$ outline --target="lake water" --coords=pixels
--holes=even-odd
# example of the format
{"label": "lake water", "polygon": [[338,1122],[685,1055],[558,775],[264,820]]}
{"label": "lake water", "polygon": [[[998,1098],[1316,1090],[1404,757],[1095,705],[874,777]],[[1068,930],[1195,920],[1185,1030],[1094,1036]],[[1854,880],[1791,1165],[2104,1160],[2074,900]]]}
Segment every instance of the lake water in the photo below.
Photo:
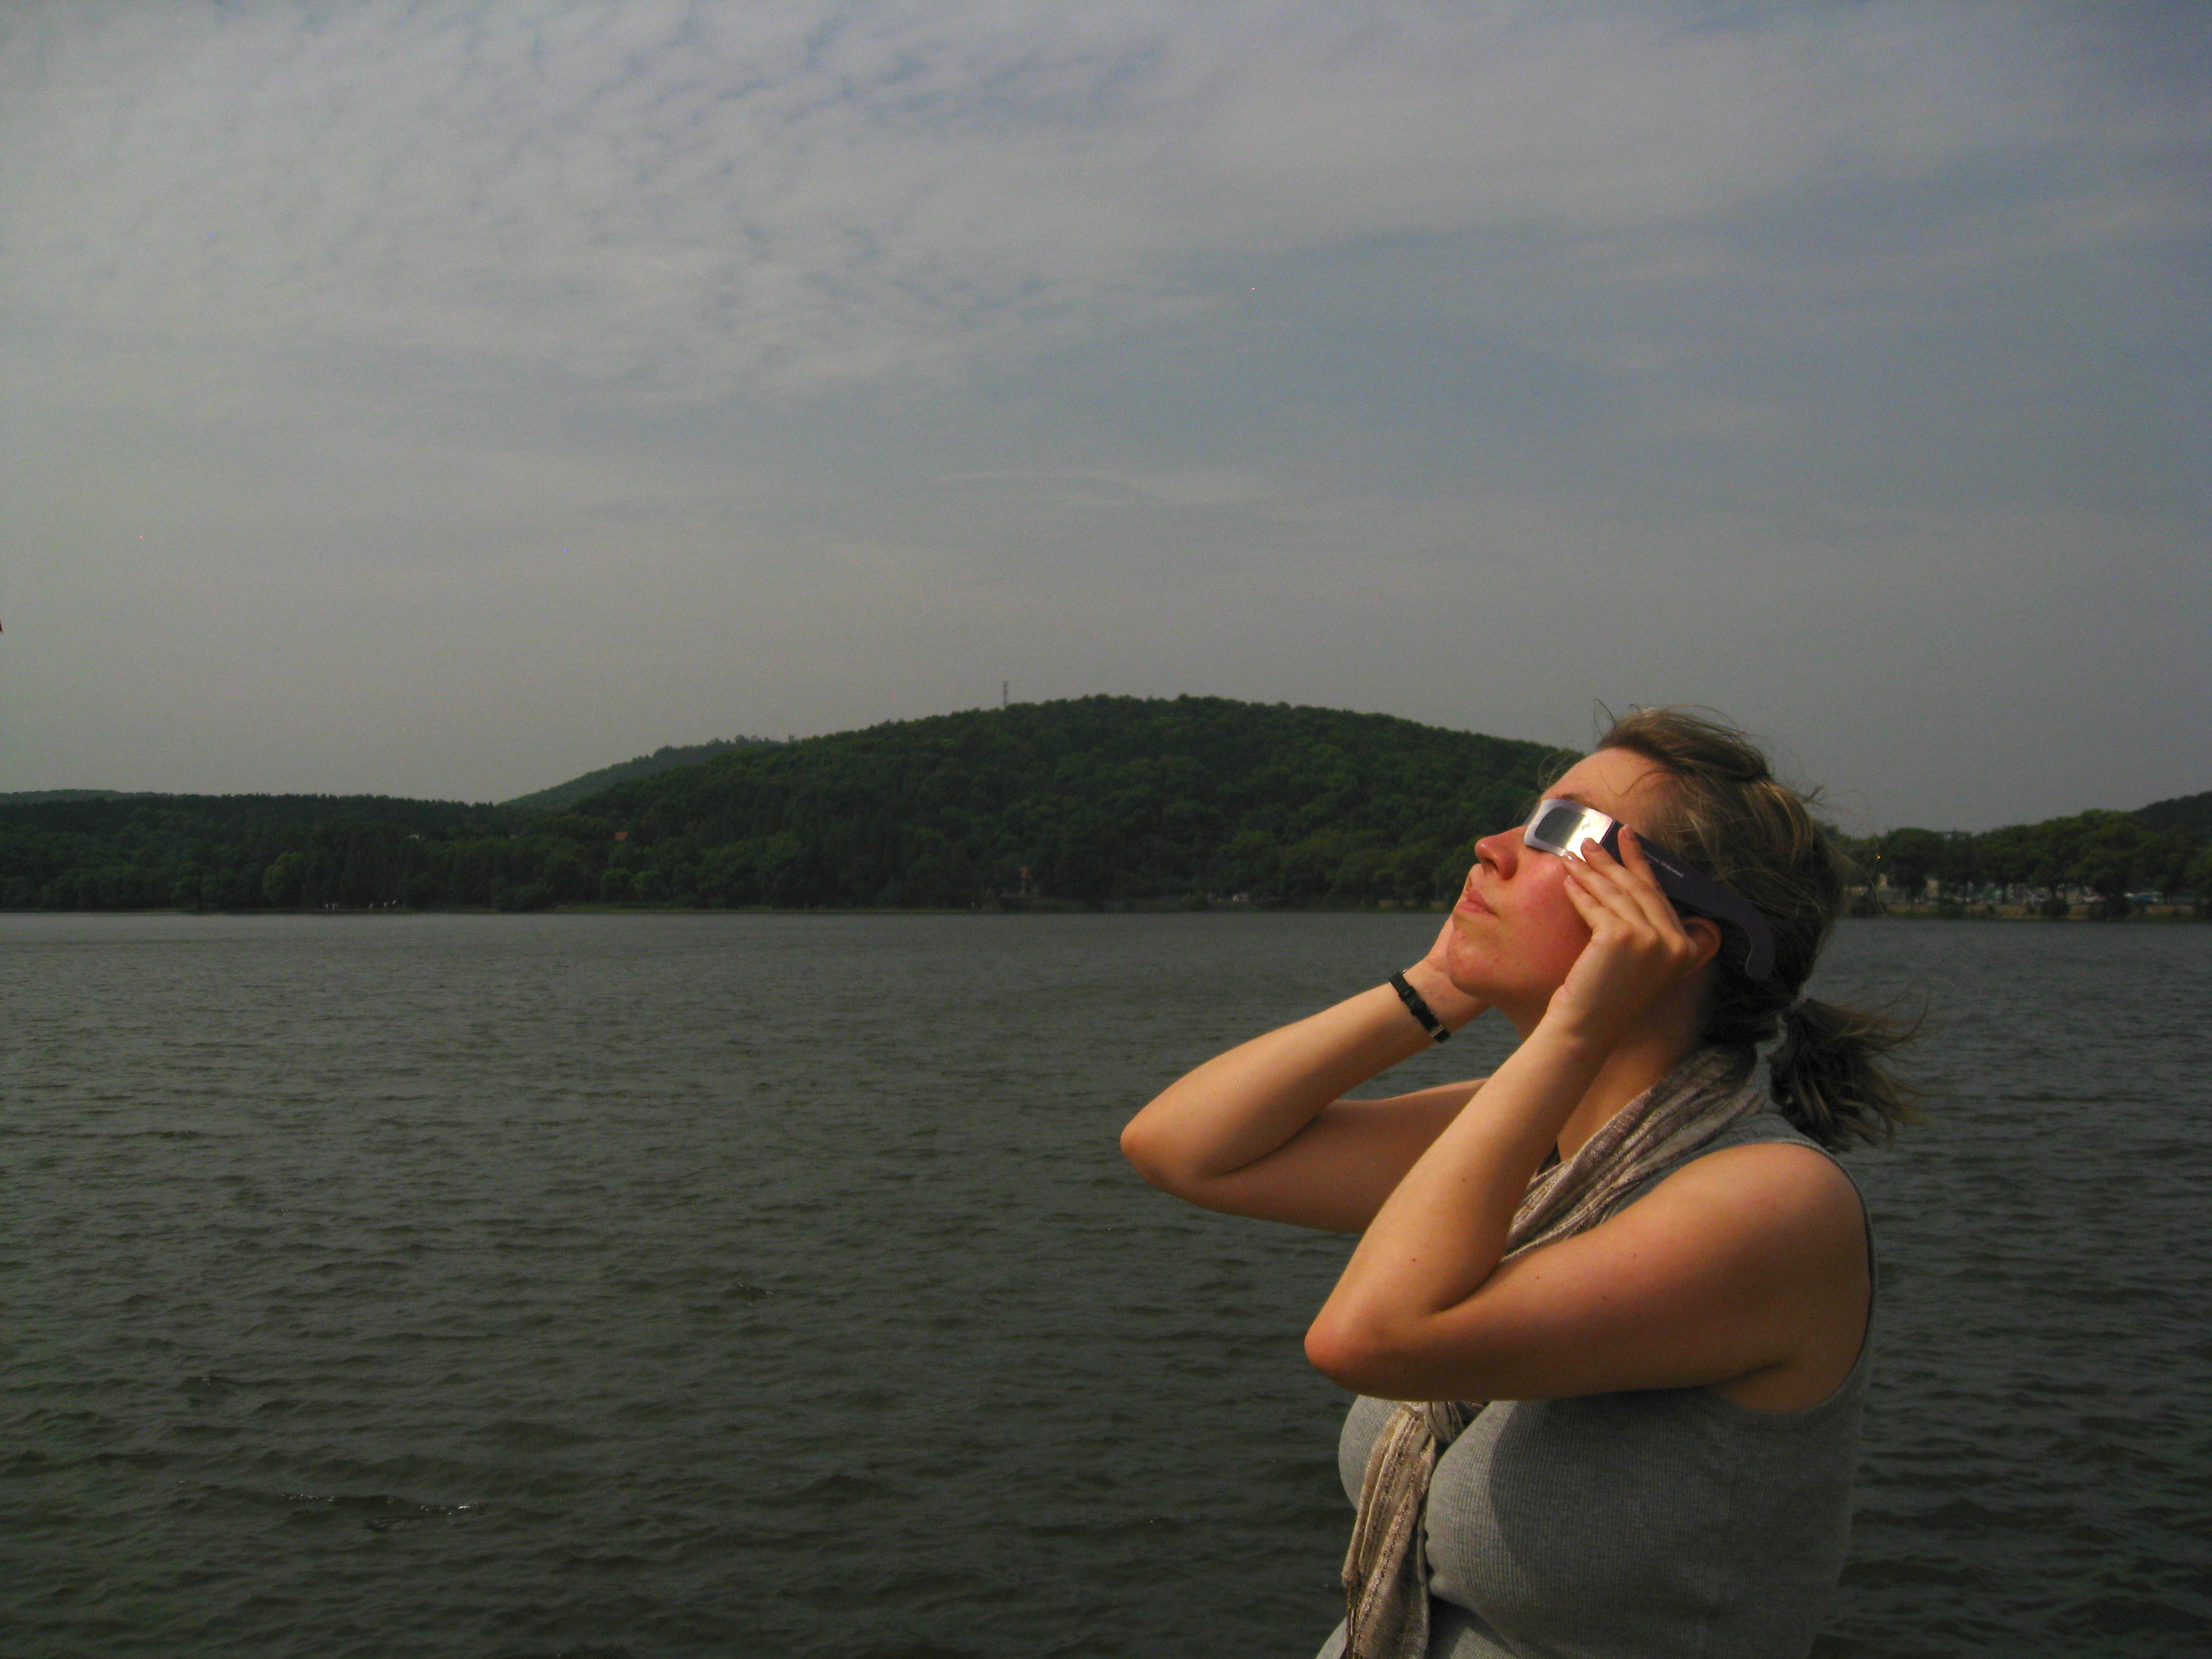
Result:
{"label": "lake water", "polygon": [[[1115,1134],[1136,1103],[1206,1054],[1376,980],[1425,948],[1432,916],[1201,915],[1164,916],[8,917],[0,920],[0,1651],[12,1659],[141,1655],[933,1658],[1310,1655],[1338,1616],[1334,1578],[1349,1522],[1333,1462],[1344,1396],[1303,1363],[1299,1336],[1349,1247],[1343,1240],[1197,1213],[1146,1188],[1118,1159]],[[1948,1097],[1896,1151],[1854,1158],[1875,1215],[1885,1279],[1853,1559],[1822,1655],[2181,1655],[2212,1647],[2212,927],[1869,921],[1841,931],[1820,982],[1829,994],[1929,1000],[1923,1071]],[[1499,1042],[1474,1034],[1397,1073],[1410,1084],[1481,1070]]]}

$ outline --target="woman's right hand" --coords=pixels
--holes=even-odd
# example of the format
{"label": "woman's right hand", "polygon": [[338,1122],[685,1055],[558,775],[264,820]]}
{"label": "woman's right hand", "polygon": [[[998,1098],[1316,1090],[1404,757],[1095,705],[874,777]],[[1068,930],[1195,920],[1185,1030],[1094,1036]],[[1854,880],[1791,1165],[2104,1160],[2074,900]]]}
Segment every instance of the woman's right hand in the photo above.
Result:
{"label": "woman's right hand", "polygon": [[1484,1013],[1488,1005],[1458,988],[1451,977],[1449,962],[1455,927],[1455,916],[1449,913],[1424,958],[1405,970],[1407,978],[1447,1029],[1455,1031]]}

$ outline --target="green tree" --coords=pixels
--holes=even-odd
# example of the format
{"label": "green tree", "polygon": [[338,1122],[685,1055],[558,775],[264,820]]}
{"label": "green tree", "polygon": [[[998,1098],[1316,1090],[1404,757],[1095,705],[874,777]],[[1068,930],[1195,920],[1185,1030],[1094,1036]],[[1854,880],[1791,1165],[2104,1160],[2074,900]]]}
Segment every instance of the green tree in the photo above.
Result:
{"label": "green tree", "polygon": [[307,862],[305,854],[291,850],[282,854],[268,866],[262,882],[262,892],[266,903],[279,908],[296,908],[303,902],[302,892]]}
{"label": "green tree", "polygon": [[1916,897],[1924,893],[1928,878],[1939,873],[1949,854],[1945,837],[1937,832],[1915,828],[1893,830],[1880,838],[1880,867],[1889,885]]}
{"label": "green tree", "polygon": [[2184,878],[2186,890],[2195,898],[2199,915],[2212,915],[2212,845],[2208,845],[2197,852],[2185,868]]}
{"label": "green tree", "polygon": [[2137,884],[2137,863],[2152,837],[2148,830],[2131,814],[2100,812],[2081,815],[2081,830],[2075,838],[2069,878],[2074,884],[2093,889],[2103,902],[2107,916],[2125,914],[2129,892]]}

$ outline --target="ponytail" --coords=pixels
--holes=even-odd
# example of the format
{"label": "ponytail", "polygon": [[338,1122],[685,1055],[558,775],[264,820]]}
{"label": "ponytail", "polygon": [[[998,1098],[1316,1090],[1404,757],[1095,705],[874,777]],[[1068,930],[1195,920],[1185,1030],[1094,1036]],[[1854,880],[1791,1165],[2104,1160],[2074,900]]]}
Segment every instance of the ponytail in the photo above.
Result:
{"label": "ponytail", "polygon": [[1802,1133],[1833,1152],[1856,1140],[1881,1145],[1893,1139],[1899,1128],[1917,1121],[1921,1092],[1881,1062],[1886,1056],[1917,1035],[1921,1020],[1899,1021],[1887,1014],[1802,998],[1781,1014],[1782,1042],[1769,1060],[1774,1100],[1782,1115]]}
{"label": "ponytail", "polygon": [[1800,995],[1847,900],[1852,872],[1836,839],[1813,814],[1820,794],[1795,789],[1775,777],[1763,752],[1739,731],[1705,714],[1680,708],[1644,708],[1615,719],[1597,745],[1639,754],[1663,769],[1669,783],[1649,823],[1653,837],[1753,905],[1770,923],[1773,972],[1753,981],[1733,923],[1721,923],[1723,943],[1711,966],[1699,1033],[1704,1042],[1752,1058],[1771,1043],[1770,1074],[1776,1108],[1794,1127],[1832,1152],[1856,1140],[1884,1144],[1917,1118],[1920,1093],[1882,1062],[1917,1032],[1920,1021],[1808,1000]]}

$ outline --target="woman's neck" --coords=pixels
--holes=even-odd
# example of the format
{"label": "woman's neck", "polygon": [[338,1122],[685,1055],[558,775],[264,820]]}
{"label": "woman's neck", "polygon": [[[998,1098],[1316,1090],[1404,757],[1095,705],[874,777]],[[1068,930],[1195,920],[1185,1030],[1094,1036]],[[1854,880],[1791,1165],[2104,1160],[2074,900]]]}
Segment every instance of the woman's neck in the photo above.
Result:
{"label": "woman's neck", "polygon": [[[1634,1029],[1617,1042],[1557,1136],[1558,1153],[1562,1161],[1571,1158],[1606,1123],[1665,1076],[1702,1044],[1706,979],[1703,974],[1670,987],[1642,1016]],[[1548,998],[1544,1004],[1498,1005],[1526,1042],[1548,1012]]]}
{"label": "woman's neck", "polygon": [[1557,1136],[1560,1160],[1571,1159],[1599,1129],[1675,1068],[1697,1044],[1694,1028],[1690,1030],[1648,1031],[1626,1040],[1614,1048]]}

